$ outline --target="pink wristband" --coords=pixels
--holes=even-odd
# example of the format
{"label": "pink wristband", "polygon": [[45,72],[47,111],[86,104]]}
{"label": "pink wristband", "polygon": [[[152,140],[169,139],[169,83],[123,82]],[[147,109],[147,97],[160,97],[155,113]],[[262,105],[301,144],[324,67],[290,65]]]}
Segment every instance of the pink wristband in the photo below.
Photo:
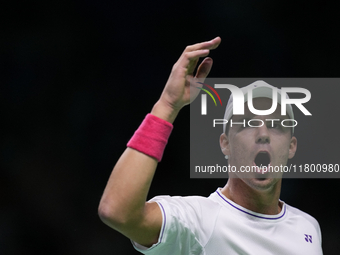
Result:
{"label": "pink wristband", "polygon": [[155,158],[159,162],[161,161],[166,144],[173,128],[173,125],[170,123],[151,114],[147,114],[145,118],[142,123],[127,144],[127,147],[129,147],[139,151],[145,154]]}

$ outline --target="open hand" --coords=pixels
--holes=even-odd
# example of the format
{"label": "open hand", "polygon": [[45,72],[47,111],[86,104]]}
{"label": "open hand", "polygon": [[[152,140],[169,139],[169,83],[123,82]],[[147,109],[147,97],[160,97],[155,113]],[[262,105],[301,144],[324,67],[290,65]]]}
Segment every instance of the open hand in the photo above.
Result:
{"label": "open hand", "polygon": [[[199,89],[196,90],[190,89],[190,82],[193,78],[200,82],[204,82],[204,80],[208,75],[211,69],[213,63],[212,59],[206,56],[209,54],[210,50],[217,48],[221,41],[220,37],[213,38],[213,40],[195,44],[190,46],[187,46],[178,60],[174,65],[171,73],[160,98],[157,104],[162,106],[162,108],[167,108],[169,113],[170,111],[177,112],[184,106],[190,103],[196,98],[200,91]],[[194,72],[200,57],[206,57],[199,66],[195,75]]]}

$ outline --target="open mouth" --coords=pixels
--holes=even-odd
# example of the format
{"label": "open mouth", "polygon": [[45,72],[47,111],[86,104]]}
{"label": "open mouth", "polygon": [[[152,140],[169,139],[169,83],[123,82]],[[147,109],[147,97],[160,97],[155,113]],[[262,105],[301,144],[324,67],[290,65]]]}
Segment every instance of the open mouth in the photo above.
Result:
{"label": "open mouth", "polygon": [[269,166],[271,161],[270,156],[268,152],[262,151],[263,152],[259,152],[256,156],[254,160],[255,165],[259,167],[260,168],[265,167],[263,166],[267,167]]}

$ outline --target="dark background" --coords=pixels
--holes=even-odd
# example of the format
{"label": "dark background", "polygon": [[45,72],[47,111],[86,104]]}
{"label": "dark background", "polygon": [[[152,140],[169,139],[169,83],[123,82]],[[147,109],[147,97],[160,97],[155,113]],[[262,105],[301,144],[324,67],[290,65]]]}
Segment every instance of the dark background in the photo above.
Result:
{"label": "dark background", "polygon": [[[223,44],[211,54],[215,65],[209,77],[339,77],[338,31],[339,23],[337,8],[328,2],[270,1],[163,1],[75,1],[11,1],[1,6],[0,65],[1,148],[0,209],[0,254],[138,254],[132,247],[129,240],[102,223],[97,216],[98,203],[110,173],[130,137],[157,100],[173,65],[187,45],[221,36]],[[184,108],[175,123],[175,127],[150,191],[150,197],[160,194],[181,195],[208,195],[218,187],[225,185],[225,180],[197,180],[189,178],[189,108]],[[323,235],[324,254],[338,254],[340,232],[338,215],[340,183],[338,179],[301,179],[283,181],[282,200],[313,215],[320,223]],[[327,133],[326,127],[324,132],[311,133],[310,145],[320,152],[320,158],[338,147],[328,134],[329,145],[321,147],[312,140]],[[315,104],[329,103],[334,113],[325,114],[325,118],[334,118],[338,115],[336,102],[320,102],[312,94]],[[340,92],[340,88],[329,93]]]}

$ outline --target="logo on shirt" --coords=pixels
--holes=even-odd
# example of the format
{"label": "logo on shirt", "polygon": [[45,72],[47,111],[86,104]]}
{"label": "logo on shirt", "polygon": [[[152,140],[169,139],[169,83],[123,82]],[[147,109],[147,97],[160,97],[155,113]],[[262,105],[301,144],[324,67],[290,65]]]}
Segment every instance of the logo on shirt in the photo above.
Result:
{"label": "logo on shirt", "polygon": [[305,236],[305,241],[308,242],[312,243],[312,236],[310,235],[304,234]]}

